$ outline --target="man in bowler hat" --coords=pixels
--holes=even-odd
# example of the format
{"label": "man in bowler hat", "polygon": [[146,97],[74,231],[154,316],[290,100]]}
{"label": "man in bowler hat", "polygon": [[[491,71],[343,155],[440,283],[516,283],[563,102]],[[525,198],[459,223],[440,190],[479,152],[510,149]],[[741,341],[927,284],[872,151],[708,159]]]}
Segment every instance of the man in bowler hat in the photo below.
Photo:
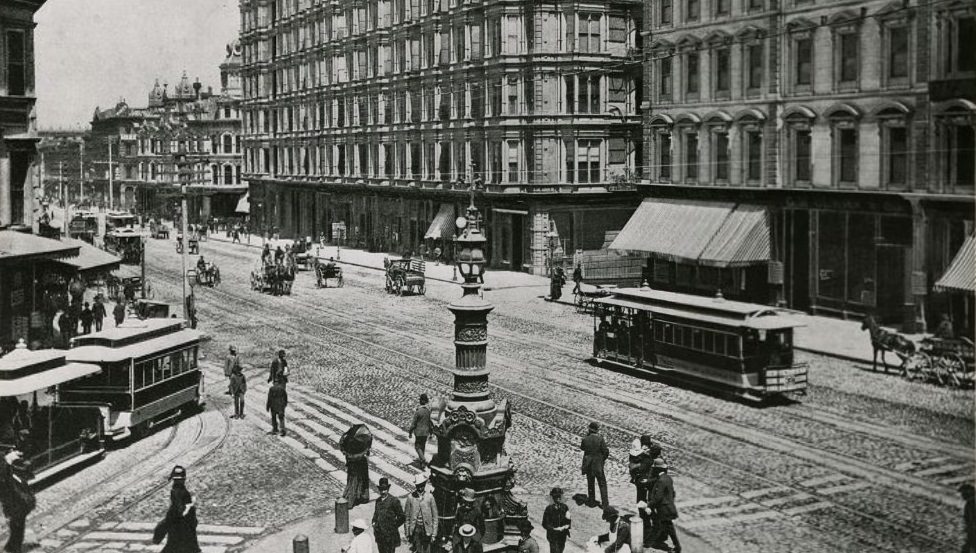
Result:
{"label": "man in bowler hat", "polygon": [[407,521],[400,501],[389,493],[390,485],[388,478],[382,476],[377,485],[380,495],[376,502],[372,522],[375,540],[379,553],[393,553],[401,543],[399,528]]}
{"label": "man in bowler hat", "polygon": [[423,468],[427,465],[425,454],[426,443],[432,429],[431,416],[431,411],[428,405],[429,399],[427,393],[422,393],[419,398],[419,404],[416,410],[408,433],[408,437],[415,437],[415,449],[420,467]]}
{"label": "man in bowler hat", "polygon": [[195,506],[192,496],[185,486],[187,474],[184,467],[178,465],[172,469],[169,479],[173,482],[170,498],[170,506],[164,518],[155,528],[152,540],[154,544],[159,544],[165,539],[166,543],[161,553],[197,553],[201,551],[197,536],[197,520]]}

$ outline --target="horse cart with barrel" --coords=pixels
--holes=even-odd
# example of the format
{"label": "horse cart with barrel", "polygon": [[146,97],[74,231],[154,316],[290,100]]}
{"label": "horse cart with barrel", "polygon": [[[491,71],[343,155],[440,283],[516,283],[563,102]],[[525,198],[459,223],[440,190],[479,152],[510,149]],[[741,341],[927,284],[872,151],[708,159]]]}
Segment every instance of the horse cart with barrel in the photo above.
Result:
{"label": "horse cart with barrel", "polygon": [[315,256],[313,264],[316,275],[316,283],[317,287],[329,287],[329,279],[333,280],[338,288],[343,286],[343,272],[341,267],[336,264],[331,257],[328,262],[323,263]]}
{"label": "horse cart with barrel", "polygon": [[418,259],[405,258],[396,260],[385,260],[384,265],[386,269],[386,281],[385,288],[388,293],[394,293],[401,296],[407,292],[425,295],[425,261]]}

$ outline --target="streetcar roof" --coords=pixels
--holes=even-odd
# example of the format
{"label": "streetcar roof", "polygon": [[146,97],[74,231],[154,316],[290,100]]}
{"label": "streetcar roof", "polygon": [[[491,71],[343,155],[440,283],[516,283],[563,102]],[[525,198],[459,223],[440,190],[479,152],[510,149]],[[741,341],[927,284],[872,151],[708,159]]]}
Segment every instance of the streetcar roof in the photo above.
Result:
{"label": "streetcar roof", "polygon": [[95,345],[119,348],[128,345],[149,340],[156,337],[181,331],[184,325],[184,319],[166,318],[151,318],[142,320],[129,320],[116,327],[108,328],[101,331],[72,338],[72,347],[91,345]]}
{"label": "streetcar roof", "polygon": [[106,235],[109,236],[124,238],[129,237],[134,237],[147,236],[148,234],[142,231],[134,229],[130,227],[120,228],[108,232]]}
{"label": "streetcar roof", "polygon": [[89,363],[114,363],[151,357],[180,349],[199,342],[200,333],[189,329],[120,347],[113,347],[101,345],[82,345],[68,350],[67,356],[70,361]]}
{"label": "streetcar roof", "polygon": [[18,349],[0,359],[0,397],[10,397],[45,389],[52,386],[99,372],[101,367],[90,364],[66,362],[66,351],[52,349],[31,351]]}
{"label": "streetcar roof", "polygon": [[712,297],[644,288],[620,288],[613,290],[614,296],[622,296],[631,297],[641,301],[656,304],[672,304],[676,306],[685,306],[710,311],[719,312],[742,317],[753,316],[758,313],[769,311],[774,308],[767,305],[729,300]]}
{"label": "streetcar roof", "polygon": [[[594,303],[630,308],[655,314],[694,320],[722,326],[763,330],[778,330],[805,326],[804,323],[792,317],[785,316],[770,306],[737,302],[740,306],[753,306],[759,309],[749,311],[739,310],[708,309],[700,302],[687,304],[690,308],[682,310],[682,304],[667,302],[655,303],[651,301],[642,302],[629,298],[626,294],[621,297],[614,293],[614,297],[595,299]],[[701,298],[708,302],[724,303],[724,300],[715,300],[708,298]],[[688,297],[696,297],[683,294],[666,293],[667,294]]]}

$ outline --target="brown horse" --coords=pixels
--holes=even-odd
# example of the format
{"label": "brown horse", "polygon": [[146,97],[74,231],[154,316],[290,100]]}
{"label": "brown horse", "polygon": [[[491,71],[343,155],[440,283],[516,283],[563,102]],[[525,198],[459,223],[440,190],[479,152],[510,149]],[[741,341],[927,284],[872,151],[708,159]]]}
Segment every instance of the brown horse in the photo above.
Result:
{"label": "brown horse", "polygon": [[904,365],[906,359],[915,352],[915,345],[909,340],[899,334],[882,329],[872,315],[869,315],[863,320],[861,330],[869,330],[870,337],[873,350],[873,357],[872,370],[876,371],[877,360],[878,352],[881,351],[881,358],[886,374],[889,368],[886,362],[885,353],[890,351],[896,354],[901,360],[901,364]]}

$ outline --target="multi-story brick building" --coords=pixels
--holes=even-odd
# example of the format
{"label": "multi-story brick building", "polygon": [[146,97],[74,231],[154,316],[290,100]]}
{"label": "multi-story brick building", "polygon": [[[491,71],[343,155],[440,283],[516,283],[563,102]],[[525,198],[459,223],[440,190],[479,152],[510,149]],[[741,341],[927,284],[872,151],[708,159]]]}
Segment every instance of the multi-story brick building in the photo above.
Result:
{"label": "multi-story brick building", "polygon": [[21,225],[29,227],[34,226],[35,215],[34,210],[40,208],[39,202],[33,202],[34,196],[41,194],[40,169],[37,160],[36,144],[39,140],[36,134],[34,112],[35,94],[33,14],[44,4],[44,0],[14,0],[0,5],[0,227]]}
{"label": "multi-story brick building", "polygon": [[467,200],[467,189],[476,182],[479,207],[486,213],[493,265],[518,270],[543,270],[547,247],[556,231],[565,249],[600,248],[606,229],[619,229],[633,210],[641,153],[640,3],[634,0],[578,2],[495,0],[242,0],[245,172],[250,187],[252,219],[260,229],[277,228],[286,236],[322,235],[345,240],[366,247],[396,251],[416,250],[426,238],[449,239],[454,235],[453,220]]}
{"label": "multi-story brick building", "polygon": [[[653,250],[647,273],[658,286],[706,291],[775,302],[817,313],[858,316],[875,311],[884,321],[918,327],[947,309],[944,297],[931,294],[932,286],[973,227],[976,103],[974,6],[971,2],[768,0],[659,0],[645,3],[646,97],[651,106],[644,118],[647,195],[668,200],[646,200],[613,247],[623,249],[667,226],[677,240]],[[699,202],[698,217],[677,220],[693,201]]]}
{"label": "multi-story brick building", "polygon": [[86,151],[94,167],[94,188],[108,191],[110,159],[115,172],[111,179],[115,207],[171,217],[179,201],[180,172],[187,176],[190,218],[192,222],[204,221],[211,217],[233,217],[240,198],[248,191],[242,180],[240,49],[239,42],[227,46],[227,57],[221,65],[221,90],[217,95],[210,88],[203,90],[200,81],[191,83],[185,73],[172,91],[157,81],[149,93],[146,108],[131,108],[124,100],[108,110],[95,109]]}

